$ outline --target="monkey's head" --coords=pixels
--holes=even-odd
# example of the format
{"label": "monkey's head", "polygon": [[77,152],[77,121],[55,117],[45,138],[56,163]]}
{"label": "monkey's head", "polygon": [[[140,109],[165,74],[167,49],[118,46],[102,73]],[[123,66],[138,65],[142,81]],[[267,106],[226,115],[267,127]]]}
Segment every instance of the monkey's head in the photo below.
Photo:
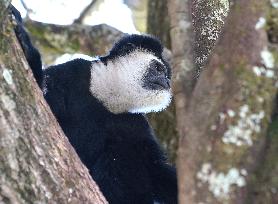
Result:
{"label": "monkey's head", "polygon": [[107,109],[114,113],[121,113],[125,112],[138,113],[145,113],[162,110],[168,106],[171,100],[171,89],[170,87],[171,71],[169,64],[164,60],[162,54],[163,48],[159,40],[149,35],[126,35],[117,42],[110,51],[108,55],[101,57],[99,61],[93,62],[91,74],[91,84],[90,88],[91,92],[98,100],[102,102]]}

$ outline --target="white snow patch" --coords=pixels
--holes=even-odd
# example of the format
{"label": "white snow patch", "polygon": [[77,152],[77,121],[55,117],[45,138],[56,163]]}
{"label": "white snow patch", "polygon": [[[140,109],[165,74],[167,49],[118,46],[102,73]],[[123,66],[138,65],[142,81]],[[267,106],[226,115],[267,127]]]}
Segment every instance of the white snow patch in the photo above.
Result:
{"label": "white snow patch", "polygon": [[265,49],[261,51],[261,53],[262,63],[268,68],[274,68],[274,58],[271,52],[266,48]]}
{"label": "white snow patch", "polygon": [[12,71],[7,69],[4,69],[3,72],[3,74],[2,74],[6,82],[10,85],[12,85],[13,84]]}
{"label": "white snow patch", "polygon": [[236,125],[230,125],[227,130],[224,134],[222,138],[222,141],[226,144],[234,144],[238,146],[247,145],[251,146],[253,143],[252,138],[252,134],[255,133],[259,133],[261,130],[261,121],[265,116],[265,115],[264,111],[260,111],[259,113],[250,113],[248,105],[243,105],[239,110],[238,116],[240,117],[238,120]]}
{"label": "white snow patch", "polygon": [[231,168],[226,174],[222,172],[217,172],[213,170],[211,164],[207,163],[204,163],[201,168],[201,170],[197,173],[197,177],[201,182],[206,183],[208,184],[209,190],[216,198],[223,199],[227,199],[231,190],[231,186],[234,185],[238,187],[242,187],[246,185],[246,182],[244,176],[246,176],[248,172],[244,169],[239,170],[235,168]]}
{"label": "white snow patch", "polygon": [[260,17],[258,21],[255,26],[255,29],[258,30],[264,27],[266,23],[266,19],[264,17]]}

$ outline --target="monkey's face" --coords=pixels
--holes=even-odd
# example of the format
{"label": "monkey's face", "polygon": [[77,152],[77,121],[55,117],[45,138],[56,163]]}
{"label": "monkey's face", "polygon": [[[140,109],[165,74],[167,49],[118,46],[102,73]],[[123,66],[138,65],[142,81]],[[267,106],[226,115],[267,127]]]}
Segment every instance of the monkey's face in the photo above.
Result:
{"label": "monkey's face", "polygon": [[99,99],[111,112],[116,113],[128,112],[137,113],[144,113],[160,111],[167,107],[171,100],[170,75],[170,69],[168,65],[160,59],[151,53],[138,49],[124,56],[119,57],[109,61],[108,60],[105,66],[103,63],[98,63],[92,68],[91,81],[91,91],[95,97]]}

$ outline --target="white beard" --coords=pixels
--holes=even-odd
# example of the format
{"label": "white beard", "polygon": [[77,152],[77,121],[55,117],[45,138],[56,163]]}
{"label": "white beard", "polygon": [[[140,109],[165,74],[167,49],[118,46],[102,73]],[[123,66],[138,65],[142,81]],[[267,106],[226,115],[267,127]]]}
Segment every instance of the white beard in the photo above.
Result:
{"label": "white beard", "polygon": [[116,114],[125,112],[138,113],[145,113],[161,111],[167,107],[171,101],[171,90],[149,90],[142,87],[143,81],[143,77],[147,70],[152,59],[162,62],[152,54],[141,50],[132,52],[131,54],[107,62],[107,66],[100,62],[93,62],[91,70],[91,79],[90,90],[94,97],[101,101],[108,110]]}

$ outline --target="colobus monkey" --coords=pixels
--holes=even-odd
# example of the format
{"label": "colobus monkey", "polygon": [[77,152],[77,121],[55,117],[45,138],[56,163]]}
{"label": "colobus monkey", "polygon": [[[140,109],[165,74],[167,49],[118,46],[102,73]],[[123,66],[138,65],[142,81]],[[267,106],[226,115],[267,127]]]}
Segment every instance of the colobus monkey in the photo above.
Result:
{"label": "colobus monkey", "polygon": [[177,182],[175,168],[169,165],[144,114],[149,112],[162,110],[167,107],[171,99],[171,92],[170,85],[171,71],[169,66],[162,56],[163,47],[158,39],[148,35],[125,35],[115,44],[108,54],[92,61],[77,59],[61,64],[42,69],[40,55],[37,49],[33,47],[29,37],[23,26],[20,14],[15,8],[10,6],[17,23],[15,31],[36,80],[43,91],[44,96],[65,134],[83,162],[89,170],[91,175],[110,204],[151,204],[156,203],[173,204],[177,203]]}

